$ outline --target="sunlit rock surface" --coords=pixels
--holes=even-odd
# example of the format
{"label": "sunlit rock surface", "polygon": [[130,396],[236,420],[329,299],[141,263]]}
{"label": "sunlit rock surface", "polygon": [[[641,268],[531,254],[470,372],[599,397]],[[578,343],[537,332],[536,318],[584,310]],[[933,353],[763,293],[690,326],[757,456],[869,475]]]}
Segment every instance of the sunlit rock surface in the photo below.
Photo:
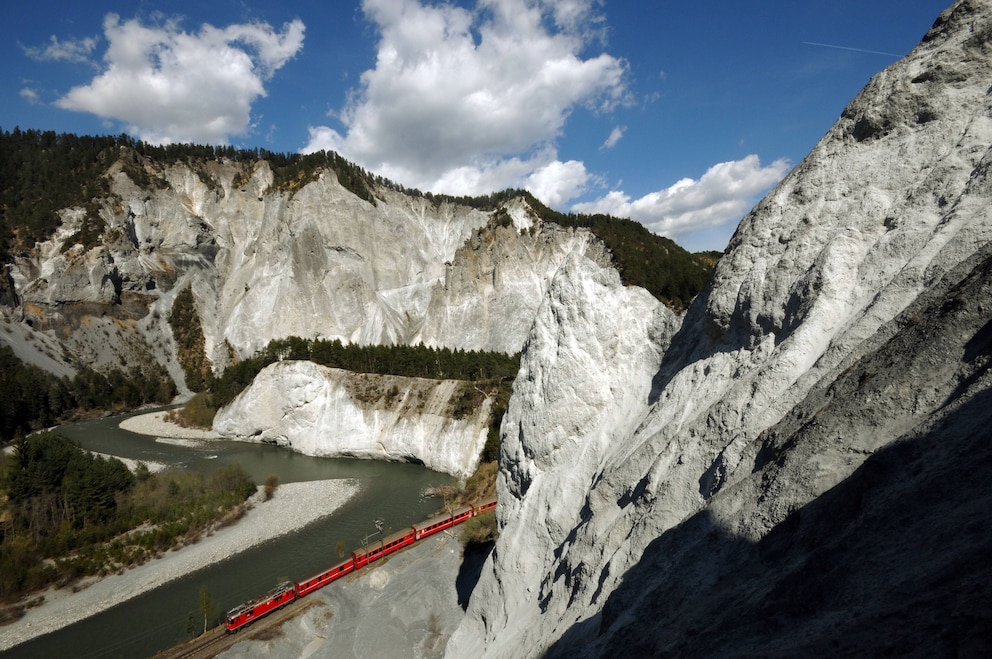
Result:
{"label": "sunlit rock surface", "polygon": [[[992,139],[992,6],[984,2],[959,2],[940,18],[916,50],[874,78],[809,156],[743,220],[708,289],[697,298],[672,337],[661,320],[632,324],[624,313],[594,315],[598,308],[623,309],[624,288],[590,300],[587,287],[552,288],[524,349],[522,369],[503,428],[498,514],[502,532],[463,621],[446,650],[450,657],[622,656],[822,655],[837,651],[853,653],[968,654],[990,647],[989,567],[976,557],[992,550],[989,526],[982,521],[990,502],[989,375],[992,268],[992,189],[988,177]],[[630,341],[641,350],[618,353],[607,348]]]}
{"label": "sunlit rock surface", "polygon": [[434,470],[465,478],[474,472],[487,436],[492,401],[487,398],[466,416],[457,414],[459,401],[471,384],[452,380],[441,381],[406,377],[359,374],[328,368],[304,361],[285,361],[268,366],[255,379],[251,386],[219,412],[214,422],[214,429],[224,437],[279,445],[312,456],[347,457],[419,462]]}

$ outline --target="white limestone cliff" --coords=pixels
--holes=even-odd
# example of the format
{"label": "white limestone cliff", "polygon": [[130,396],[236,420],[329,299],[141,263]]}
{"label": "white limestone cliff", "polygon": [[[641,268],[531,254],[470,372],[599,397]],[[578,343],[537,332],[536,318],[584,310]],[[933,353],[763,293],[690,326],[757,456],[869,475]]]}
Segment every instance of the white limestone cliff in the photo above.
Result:
{"label": "white limestone cliff", "polygon": [[603,244],[586,231],[543,224],[531,216],[523,200],[513,200],[507,207],[513,224],[497,227],[491,232],[477,234],[458,249],[444,275],[434,286],[421,328],[415,338],[428,345],[467,349],[483,348],[512,354],[519,351],[553,277],[563,262],[572,255],[580,255],[602,265],[609,265],[610,258]]}
{"label": "white limestone cliff", "polygon": [[[105,332],[168,337],[165,319],[177,290],[192,285],[214,363],[287,335],[512,350],[523,345],[520,373],[503,424],[497,515],[501,533],[446,653],[452,657],[587,656],[986,656],[990,650],[992,455],[987,429],[992,422],[992,150],[992,0],[960,0],[943,13],[915,51],[874,78],[804,161],[743,220],[710,284],[682,317],[674,315],[641,289],[624,287],[589,234],[544,227],[520,205],[510,206],[504,227],[490,214],[379,189],[375,206],[346,191],[330,173],[292,193],[272,190],[272,174],[263,163],[243,182],[231,164],[217,163],[208,183],[185,164],[168,169],[165,188],[140,188],[120,170],[113,181],[122,203],[102,210],[117,238],[93,250],[62,249],[81,217],[66,210],[64,231],[10,271],[23,312],[41,327],[67,307],[145,295],[150,309],[138,322],[91,317],[90,351]],[[417,461],[450,473],[467,475],[484,437],[482,418],[460,419],[450,413],[457,384],[347,375],[300,361],[274,364],[218,418],[217,428],[231,437],[276,443],[320,455],[355,455]]]}
{"label": "white limestone cliff", "polygon": [[[992,5],[987,1],[960,1],[947,11],[913,52],[875,77],[806,159],[742,221],[709,287],[691,306],[676,332],[660,331],[650,322],[632,323],[628,314],[592,314],[589,308],[621,306],[626,290],[590,299],[587,286],[569,286],[565,269],[557,279],[528,341],[502,432],[498,519],[501,533],[462,623],[446,649],[450,657],[617,656],[624,653],[681,656],[709,642],[695,636],[708,620],[699,592],[719,599],[720,561],[761,573],[761,560],[739,558],[823,494],[849,481],[871,455],[918,436],[989,387],[983,368],[983,330],[992,310],[980,294],[954,297],[970,314],[950,330],[936,318],[950,306],[947,295],[966,284],[981,292],[992,231],[992,189],[986,176],[992,153],[992,108],[987,90],[992,74]],[[743,612],[763,591],[734,590]],[[611,345],[640,345],[639,352],[611,360]],[[677,618],[690,606],[669,598],[667,588],[699,609],[690,620]],[[948,354],[913,347],[939,337]],[[828,403],[842,383],[848,395],[845,405]],[[876,371],[884,371],[892,386],[870,384]],[[738,624],[710,610],[709,619]],[[924,317],[929,333],[913,330]],[[741,554],[720,554],[731,545]]]}
{"label": "white limestone cliff", "polygon": [[[508,202],[505,225],[494,225],[493,213],[376,187],[374,204],[351,193],[329,169],[293,192],[273,188],[273,175],[265,161],[259,161],[246,180],[240,163],[218,160],[193,167],[186,163],[143,165],[156,183],[135,183],[122,161],[109,170],[113,196],[101,200],[100,216],[107,225],[102,244],[89,248],[71,244],[86,215],[82,209],[63,210],[63,226],[33,253],[19,256],[10,269],[18,313],[4,306],[3,316],[25,321],[63,343],[69,356],[80,352],[85,363],[134,365],[150,356],[166,366],[183,386],[167,320],[177,292],[191,287],[205,338],[205,352],[218,372],[234,359],[249,357],[273,340],[293,336],[366,344],[412,344],[518,353],[549,281],[566,256],[575,250],[605,264],[610,259],[602,245],[585,229],[563,229],[540,222],[519,198]],[[123,323],[104,322],[107,315],[116,315]]]}
{"label": "white limestone cliff", "polygon": [[429,468],[465,479],[474,472],[488,433],[491,401],[488,397],[468,415],[460,416],[456,413],[458,401],[470,384],[452,380],[439,381],[404,377],[360,374],[324,367],[307,361],[283,361],[269,366],[258,375],[250,386],[217,414],[213,429],[226,438],[275,444],[309,455],[329,457],[352,457],[422,463]]}

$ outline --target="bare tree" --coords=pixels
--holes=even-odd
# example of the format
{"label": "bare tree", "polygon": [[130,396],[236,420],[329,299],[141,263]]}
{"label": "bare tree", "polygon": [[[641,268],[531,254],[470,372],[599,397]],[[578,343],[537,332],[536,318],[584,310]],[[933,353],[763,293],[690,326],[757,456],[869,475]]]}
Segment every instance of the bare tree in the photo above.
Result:
{"label": "bare tree", "polygon": [[205,585],[201,587],[199,594],[199,609],[204,618],[204,628],[203,633],[206,633],[208,625],[208,620],[214,616],[215,606],[209,591]]}

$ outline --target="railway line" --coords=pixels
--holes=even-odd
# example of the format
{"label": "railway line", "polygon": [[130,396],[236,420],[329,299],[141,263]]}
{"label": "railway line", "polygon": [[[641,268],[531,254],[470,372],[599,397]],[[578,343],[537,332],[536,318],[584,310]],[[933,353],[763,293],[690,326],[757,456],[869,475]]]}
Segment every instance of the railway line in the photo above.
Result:
{"label": "railway line", "polygon": [[315,606],[322,606],[321,601],[313,599],[294,603],[258,622],[257,626],[253,626],[248,635],[233,635],[226,632],[223,625],[219,625],[209,630],[204,634],[167,650],[156,654],[153,659],[210,659],[227,650],[243,640],[264,636],[269,630],[277,628],[285,622],[303,613],[308,609]]}
{"label": "railway line", "polygon": [[456,509],[447,514],[436,516],[370,543],[352,552],[348,558],[309,578],[298,582],[285,582],[259,597],[232,608],[226,615],[223,624],[190,641],[155,655],[157,659],[184,659],[213,657],[244,639],[244,635],[236,633],[249,626],[254,626],[249,638],[262,634],[268,629],[279,625],[320,602],[312,599],[306,601],[305,596],[349,574],[356,573],[393,553],[494,509],[496,505],[496,497],[491,498]]}

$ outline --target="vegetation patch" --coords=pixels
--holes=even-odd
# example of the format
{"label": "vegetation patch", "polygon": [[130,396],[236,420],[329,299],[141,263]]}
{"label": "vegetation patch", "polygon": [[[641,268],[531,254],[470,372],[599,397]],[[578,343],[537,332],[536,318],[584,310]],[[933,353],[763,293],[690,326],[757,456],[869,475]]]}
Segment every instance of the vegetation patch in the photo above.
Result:
{"label": "vegetation patch", "polygon": [[184,406],[170,410],[164,416],[165,420],[185,428],[210,429],[216,410],[212,407],[209,393],[201,392],[194,395]]}
{"label": "vegetation patch", "polygon": [[271,500],[279,486],[279,477],[275,474],[270,474],[266,479],[263,487],[264,497],[266,501]]}
{"label": "vegetation patch", "polygon": [[486,511],[464,522],[461,531],[461,540],[466,545],[483,545],[494,541],[498,535],[497,531],[495,515],[494,511]]}
{"label": "vegetation patch", "polygon": [[449,415],[455,419],[465,419],[470,417],[477,412],[487,398],[495,398],[498,394],[498,387],[494,387],[488,393],[482,390],[475,382],[463,382],[458,391],[451,399],[449,405]]}
{"label": "vegetation patch", "polygon": [[88,251],[100,245],[102,236],[107,225],[99,213],[99,206],[94,202],[89,202],[86,208],[87,212],[79,230],[65,240],[61,249],[62,253],[66,253],[76,245],[81,245],[84,251]]}
{"label": "vegetation patch", "polygon": [[0,244],[0,263],[10,262],[11,250],[19,251],[48,238],[61,223],[60,210],[72,207],[84,207],[95,197],[109,195],[109,189],[104,174],[117,157],[112,148],[118,141],[113,137],[79,137],[69,134],[58,134],[53,131],[21,130],[15,128],[13,132],[0,131]]}
{"label": "vegetation patch", "polygon": [[184,372],[187,386],[194,391],[205,391],[211,379],[211,365],[205,354],[205,341],[199,316],[195,306],[195,301],[191,288],[187,287],[180,292],[174,300],[169,320],[176,343],[177,358]]}
{"label": "vegetation patch", "polygon": [[[474,474],[467,479],[459,494],[459,500],[465,504],[478,502],[496,495],[496,480],[498,473],[498,464],[495,458],[489,461],[481,461]],[[468,546],[478,546],[493,542],[499,536],[494,511],[488,511],[465,521],[460,535],[463,543]]]}
{"label": "vegetation patch", "polygon": [[0,457],[0,488],[4,497],[0,517],[0,602],[15,603],[26,594],[53,585],[66,588],[84,577],[108,575],[144,562],[174,548],[197,542],[204,534],[238,520],[245,512],[246,500],[257,490],[240,465],[230,465],[211,475],[170,471],[152,475],[141,466],[134,475],[119,460],[95,457],[61,435],[47,431],[19,439],[11,454]]}
{"label": "vegetation patch", "polygon": [[465,504],[479,501],[495,495],[496,481],[498,470],[498,464],[496,460],[490,461],[480,461],[475,473],[467,479],[459,494],[460,500]]}
{"label": "vegetation patch", "polygon": [[[395,408],[401,401],[403,395],[395,379],[387,375],[377,376],[373,374],[357,373],[345,379],[343,383],[350,397],[354,400],[360,402],[367,407],[384,410]],[[410,391],[411,395],[419,398],[422,391],[413,383],[412,387],[417,391]]]}

